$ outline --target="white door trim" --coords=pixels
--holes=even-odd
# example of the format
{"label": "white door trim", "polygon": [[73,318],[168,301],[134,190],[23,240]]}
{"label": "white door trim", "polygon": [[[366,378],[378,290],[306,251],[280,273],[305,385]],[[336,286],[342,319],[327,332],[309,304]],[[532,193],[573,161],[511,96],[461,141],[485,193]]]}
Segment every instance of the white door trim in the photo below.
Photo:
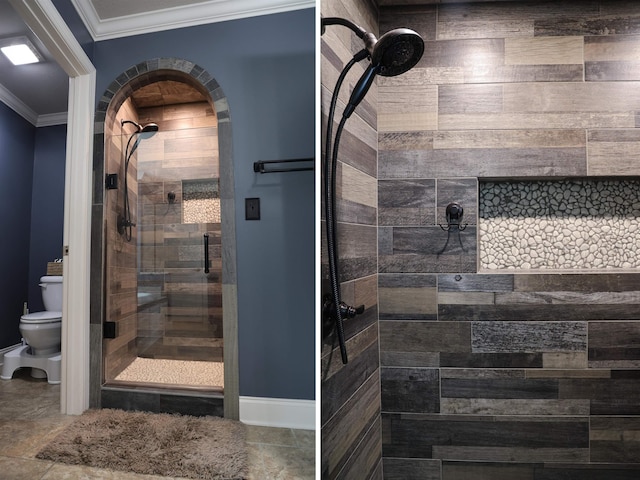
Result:
{"label": "white door trim", "polygon": [[90,241],[93,141],[93,113],[95,105],[95,68],[51,1],[47,0],[8,0],[18,13],[44,44],[70,78],[69,90],[66,156],[63,246],[68,252],[63,252],[64,260],[62,344],[61,412],[68,414],[80,414],[89,407],[89,325]]}

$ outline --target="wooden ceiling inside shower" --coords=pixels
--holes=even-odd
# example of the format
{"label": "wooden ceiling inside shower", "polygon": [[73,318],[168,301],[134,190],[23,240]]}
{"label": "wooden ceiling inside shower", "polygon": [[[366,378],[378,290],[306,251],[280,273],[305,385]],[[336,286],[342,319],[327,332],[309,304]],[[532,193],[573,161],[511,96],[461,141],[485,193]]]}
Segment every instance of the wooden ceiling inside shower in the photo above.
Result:
{"label": "wooden ceiling inside shower", "polygon": [[196,89],[185,83],[168,80],[165,80],[147,85],[133,92],[131,98],[136,108],[143,108],[160,106],[201,102],[206,101],[205,96]]}
{"label": "wooden ceiling inside shower", "polygon": [[380,6],[397,6],[420,5],[439,5],[444,4],[467,3],[478,3],[501,2],[523,3],[531,0],[377,0],[377,4]]}

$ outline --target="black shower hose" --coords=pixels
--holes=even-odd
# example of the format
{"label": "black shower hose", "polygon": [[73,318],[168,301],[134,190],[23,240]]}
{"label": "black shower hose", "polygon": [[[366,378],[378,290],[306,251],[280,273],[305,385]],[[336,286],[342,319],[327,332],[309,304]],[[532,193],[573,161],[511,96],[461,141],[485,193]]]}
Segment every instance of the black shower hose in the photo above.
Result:
{"label": "black shower hose", "polygon": [[343,117],[336,131],[336,137],[332,147],[332,128],[339,91],[348,72],[356,62],[365,59],[369,53],[364,49],[359,52],[349,61],[340,74],[335,86],[328,114],[325,149],[324,180],[325,214],[329,275],[336,329],[343,364],[348,364],[348,358],[345,341],[342,315],[341,310],[341,299],[340,284],[338,276],[338,256],[336,230],[336,200],[335,196],[337,161],[340,138],[345,124],[348,117]]}

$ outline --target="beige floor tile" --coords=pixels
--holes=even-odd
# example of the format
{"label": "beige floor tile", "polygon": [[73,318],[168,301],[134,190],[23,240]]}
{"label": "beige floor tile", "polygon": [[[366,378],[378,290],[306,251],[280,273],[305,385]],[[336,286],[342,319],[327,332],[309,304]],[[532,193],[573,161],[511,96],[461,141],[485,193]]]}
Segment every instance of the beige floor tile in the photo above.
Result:
{"label": "beige floor tile", "polygon": [[0,478],[14,480],[40,480],[51,468],[53,464],[50,462],[0,456]]}
{"label": "beige floor tile", "polygon": [[276,445],[262,444],[259,447],[261,453],[263,464],[262,476],[257,478],[275,480],[313,480],[315,477],[315,449],[303,449]]}
{"label": "beige floor tile", "polygon": [[264,427],[264,426],[247,425],[247,441],[250,443],[267,444],[271,444],[287,446],[296,446],[296,439],[291,429],[285,428]]}
{"label": "beige floor tile", "polygon": [[296,446],[301,448],[310,449],[315,449],[316,441],[316,432],[313,430],[292,430],[293,433],[296,440]]}
{"label": "beige floor tile", "polygon": [[41,480],[167,480],[168,477],[164,477],[153,475],[143,475],[88,467],[84,466],[76,466],[70,465],[54,464]]}

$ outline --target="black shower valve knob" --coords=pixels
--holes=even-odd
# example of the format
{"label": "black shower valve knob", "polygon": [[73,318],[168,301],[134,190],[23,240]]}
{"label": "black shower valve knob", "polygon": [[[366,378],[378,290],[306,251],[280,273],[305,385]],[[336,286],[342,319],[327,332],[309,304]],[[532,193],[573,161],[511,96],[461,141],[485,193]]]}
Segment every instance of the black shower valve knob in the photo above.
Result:
{"label": "black shower valve knob", "polygon": [[342,318],[353,318],[357,315],[359,315],[363,313],[365,309],[365,305],[361,305],[357,307],[350,306],[341,301],[340,306],[340,310]]}

